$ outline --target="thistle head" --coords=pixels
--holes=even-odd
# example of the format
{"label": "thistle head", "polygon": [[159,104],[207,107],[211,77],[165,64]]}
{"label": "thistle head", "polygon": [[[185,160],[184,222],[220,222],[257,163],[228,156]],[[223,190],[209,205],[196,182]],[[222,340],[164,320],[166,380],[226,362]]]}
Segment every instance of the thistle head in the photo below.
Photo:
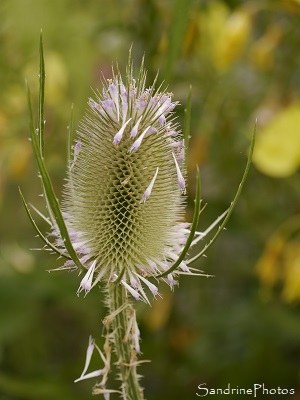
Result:
{"label": "thistle head", "polygon": [[[77,133],[77,141],[74,146],[73,159],[70,163],[63,201],[64,216],[73,246],[88,270],[79,289],[87,291],[100,280],[115,280],[119,278],[122,283],[129,286],[136,298],[145,297],[140,295],[141,283],[149,284],[146,278],[164,273],[178,257],[185,243],[188,232],[188,224],[182,222],[184,213],[185,199],[185,172],[182,161],[183,143],[173,111],[177,103],[172,101],[172,93],[156,90],[154,84],[146,88],[146,73],[142,67],[137,82],[133,76],[130,64],[124,82],[120,73],[114,74],[112,79],[102,82],[102,90],[95,92],[94,98],[88,100],[88,110]],[[150,283],[149,288],[155,294],[156,290],[154,285]],[[68,261],[67,267],[73,263]],[[174,283],[172,277],[170,285]]]}
{"label": "thistle head", "polygon": [[[191,96],[188,97],[184,130],[184,141],[180,136],[180,130],[173,111],[177,103],[172,100],[172,94],[155,88],[155,81],[150,87],[146,87],[146,74],[142,64],[138,79],[134,79],[132,65],[129,61],[124,81],[119,72],[113,74],[112,79],[102,81],[102,90],[95,91],[95,97],[88,100],[88,111],[81,123],[68,165],[67,183],[64,190],[62,210],[55,194],[44,160],[44,96],[45,74],[42,44],[41,40],[40,55],[40,86],[38,128],[35,128],[29,88],[27,90],[30,115],[30,138],[37,163],[49,214],[49,219],[33,207],[51,226],[51,234],[55,239],[54,243],[39,230],[21,192],[22,201],[33,226],[45,244],[45,248],[58,254],[68,260],[59,269],[77,269],[85,273],[78,290],[88,292],[100,281],[121,283],[132,296],[149,302],[143,287],[148,288],[154,296],[158,295],[158,289],[148,278],[163,279],[173,289],[178,274],[204,275],[198,270],[187,266],[201,257],[215,241],[223,229],[231,214],[243,187],[249,170],[255,142],[255,130],[253,136],[246,168],[237,192],[229,208],[203,232],[196,232],[201,207],[200,186],[200,175],[198,170],[194,214],[192,224],[183,222],[186,188],[184,161],[184,147],[188,145]],[[204,238],[220,223],[213,237],[198,254],[184,262],[188,249]]]}

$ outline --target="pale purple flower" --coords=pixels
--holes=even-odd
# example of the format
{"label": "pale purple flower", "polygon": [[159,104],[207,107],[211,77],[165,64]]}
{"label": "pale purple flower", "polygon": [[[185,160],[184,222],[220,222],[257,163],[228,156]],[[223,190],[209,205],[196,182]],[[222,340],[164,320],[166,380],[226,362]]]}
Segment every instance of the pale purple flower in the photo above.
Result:
{"label": "pale purple flower", "polygon": [[85,295],[87,295],[89,291],[90,291],[92,287],[93,277],[95,271],[96,265],[96,261],[93,262],[93,263],[88,269],[82,280],[78,289],[77,294],[79,295],[80,292],[84,290],[85,291]]}
{"label": "pale purple flower", "polygon": [[129,151],[131,153],[135,151],[137,151],[140,146],[145,135],[148,131],[150,127],[147,127],[143,132],[133,144],[131,147]]}
{"label": "pale purple flower", "polygon": [[142,118],[142,117],[141,115],[132,129],[130,135],[130,137],[135,138],[137,136],[138,132],[138,128]]}
{"label": "pale purple flower", "polygon": [[124,133],[124,131],[126,127],[131,120],[133,118],[130,118],[127,122],[123,124],[121,128],[114,137],[113,144],[117,146],[120,142]]}
{"label": "pale purple flower", "polygon": [[140,202],[144,202],[145,203],[147,199],[148,199],[151,194],[154,184],[158,174],[159,169],[157,166],[154,176],[151,181],[149,185],[143,194],[143,195]]}
{"label": "pale purple flower", "polygon": [[184,195],[186,192],[186,187],[185,180],[181,172],[175,156],[173,152],[172,153],[175,163],[177,173],[179,189],[180,188],[182,191]]}

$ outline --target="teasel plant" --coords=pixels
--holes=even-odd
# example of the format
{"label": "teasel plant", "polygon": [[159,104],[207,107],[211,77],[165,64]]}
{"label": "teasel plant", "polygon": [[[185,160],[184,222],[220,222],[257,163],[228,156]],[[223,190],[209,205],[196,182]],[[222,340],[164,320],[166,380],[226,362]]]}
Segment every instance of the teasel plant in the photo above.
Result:
{"label": "teasel plant", "polygon": [[[198,168],[194,212],[192,222],[184,222],[184,214],[187,201],[186,188],[186,159],[190,135],[191,90],[188,95],[182,133],[173,109],[178,105],[161,85],[156,88],[157,76],[151,86],[146,87],[146,72],[142,63],[136,80],[133,74],[133,65],[130,52],[124,81],[118,67],[112,68],[112,79],[102,79],[102,90],[95,91],[93,98],[88,99],[88,110],[79,127],[76,138],[72,140],[72,123],[68,130],[68,155],[67,176],[61,202],[56,196],[45,162],[44,127],[45,69],[42,36],[40,41],[39,92],[37,126],[34,120],[29,86],[27,91],[30,127],[30,139],[37,164],[48,215],[44,215],[33,206],[27,204],[21,191],[20,195],[27,214],[37,234],[44,243],[43,249],[57,255],[62,265],[55,270],[70,270],[82,275],[77,293],[86,295],[95,287],[101,287],[108,314],[103,321],[104,343],[102,351],[93,338],[89,338],[85,364],[81,375],[75,382],[91,378],[100,380],[93,386],[93,394],[102,394],[106,400],[114,393],[125,400],[143,400],[144,396],[137,368],[144,361],[140,359],[140,333],[136,317],[135,302],[141,301],[149,304],[160,295],[158,285],[164,281],[172,291],[178,283],[179,275],[208,276],[191,265],[206,253],[223,230],[230,217],[243,188],[250,166],[255,142],[255,128],[251,143],[246,167],[236,194],[228,209],[201,233],[197,231],[199,216],[203,209],[200,190],[200,174]],[[211,238],[195,256],[188,257],[188,250],[204,239],[210,232],[214,232]],[[108,376],[115,365],[117,370],[116,377],[120,382],[119,390],[108,388]],[[88,373],[90,361],[94,351],[98,352],[101,360],[101,368]],[[49,224],[49,233],[43,234],[32,215],[32,210]]]}

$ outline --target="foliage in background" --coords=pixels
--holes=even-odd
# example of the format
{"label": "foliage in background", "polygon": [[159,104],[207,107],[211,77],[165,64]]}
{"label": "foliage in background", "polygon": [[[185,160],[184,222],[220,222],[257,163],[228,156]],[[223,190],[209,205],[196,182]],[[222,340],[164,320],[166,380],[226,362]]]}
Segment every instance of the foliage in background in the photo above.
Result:
{"label": "foliage in background", "polygon": [[197,265],[215,278],[199,281],[183,279],[175,296],[166,292],[163,301],[157,300],[151,309],[141,306],[139,312],[142,328],[144,358],[151,358],[153,362],[143,367],[144,381],[148,400],[194,398],[197,385],[203,381],[216,388],[230,383],[241,386],[263,381],[270,386],[300,387],[299,376],[300,329],[299,308],[300,291],[299,276],[299,172],[300,6],[297,0],[221,1],[114,0],[109,2],[55,0],[50,2],[33,0],[3,0],[0,5],[1,30],[0,93],[0,305],[0,400],[66,399],[90,398],[90,383],[72,384],[80,371],[89,333],[100,339],[100,327],[104,312],[99,312],[100,293],[92,293],[85,299],[73,298],[79,281],[75,277],[56,274],[47,275],[45,271],[56,265],[41,252],[28,252],[34,241],[34,233],[27,221],[18,193],[18,184],[27,189],[25,196],[38,199],[38,179],[35,175],[29,141],[24,78],[28,79],[32,88],[36,81],[38,32],[43,28],[47,58],[46,116],[47,124],[47,164],[59,193],[64,177],[66,138],[72,103],[74,103],[74,127],[81,117],[92,87],[97,87],[101,71],[109,73],[111,62],[117,58],[121,70],[125,66],[129,47],[132,43],[137,66],[144,52],[150,83],[157,69],[181,103],[182,117],[190,83],[193,87],[192,108],[192,133],[189,169],[191,200],[197,163],[201,165],[203,198],[208,205],[200,220],[200,230],[229,205],[240,178],[246,155],[245,151],[256,117],[259,124],[254,168],[232,219],[216,246]]}

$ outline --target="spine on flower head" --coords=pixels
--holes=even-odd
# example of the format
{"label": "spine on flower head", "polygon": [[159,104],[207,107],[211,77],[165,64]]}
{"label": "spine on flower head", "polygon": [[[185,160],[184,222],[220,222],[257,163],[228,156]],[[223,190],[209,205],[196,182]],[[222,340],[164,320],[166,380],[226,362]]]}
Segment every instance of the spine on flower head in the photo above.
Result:
{"label": "spine on flower head", "polygon": [[[155,297],[158,293],[156,287],[149,279],[166,271],[164,266],[174,262],[174,258],[178,257],[189,231],[182,229],[185,201],[185,171],[179,166],[182,141],[178,132],[178,123],[174,123],[173,110],[177,103],[172,101],[172,94],[155,90],[154,86],[146,87],[146,71],[141,70],[137,82],[132,75],[131,64],[127,69],[126,80],[119,74],[113,74],[113,78],[103,83],[102,90],[97,91],[94,99],[89,99],[89,110],[80,125],[74,148],[74,157],[68,173],[69,177],[63,197],[63,209],[67,226],[73,237],[72,243],[87,270],[80,284],[78,292],[84,291],[86,295],[99,280],[110,282],[113,278],[122,283],[131,297],[148,301],[144,288],[151,291]],[[71,262],[66,261],[64,268],[76,267]],[[57,243],[65,247],[57,231]]]}

